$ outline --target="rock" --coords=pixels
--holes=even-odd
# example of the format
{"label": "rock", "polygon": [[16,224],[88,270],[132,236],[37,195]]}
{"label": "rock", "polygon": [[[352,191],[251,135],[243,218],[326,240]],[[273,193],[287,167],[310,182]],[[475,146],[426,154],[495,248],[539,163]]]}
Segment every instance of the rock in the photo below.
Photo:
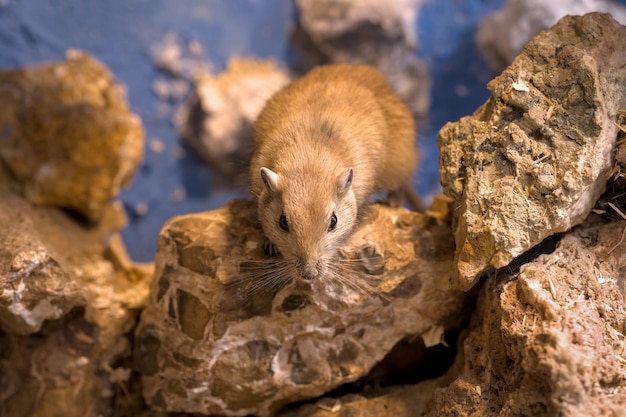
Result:
{"label": "rock", "polygon": [[[125,224],[121,204],[110,205],[97,225],[83,226],[59,209],[45,207],[34,207],[21,197],[4,190],[0,194],[0,270],[0,415],[16,417],[78,416],[113,415],[113,408],[124,410],[129,399],[121,393],[128,393],[130,370],[124,362],[131,355],[129,333],[135,327],[139,310],[145,303],[152,271],[150,266],[129,265],[115,233]],[[112,233],[111,244],[106,243]]]}
{"label": "rock", "polygon": [[300,28],[295,37],[296,43],[308,61],[306,66],[311,67],[319,64],[338,63],[367,64],[375,67],[385,74],[396,92],[411,109],[419,121],[426,117],[430,103],[430,82],[427,65],[416,56],[417,45],[416,22],[421,0],[406,0],[391,2],[383,2],[376,0],[327,0],[323,1],[297,0],[297,4]]}
{"label": "rock", "polygon": [[338,40],[342,38],[346,41],[350,40],[354,46],[365,49],[369,48],[359,43],[357,38],[347,39],[351,33],[365,35],[365,28],[369,26],[377,30],[368,35],[375,39],[380,38],[387,40],[394,39],[410,47],[416,47],[418,43],[415,23],[422,0],[403,0],[392,3],[384,3],[374,0],[362,0],[358,1],[344,0],[327,0],[323,1],[297,0],[296,4],[298,8],[300,22],[316,44],[333,48],[339,53],[346,52],[346,45],[333,45],[332,40]]}
{"label": "rock", "polygon": [[[417,383],[407,384],[401,383],[388,386],[367,385],[360,393],[338,396],[335,390],[331,396],[322,397],[314,402],[309,402],[297,407],[292,408],[278,414],[282,417],[351,417],[355,416],[364,417],[392,416],[397,417],[424,417],[430,410],[430,404],[436,392],[452,383],[459,376],[464,364],[464,357],[462,349],[457,355],[451,367],[446,363],[447,372],[435,378],[431,377]],[[407,371],[406,367],[401,371]]]}
{"label": "rock", "polygon": [[361,226],[341,251],[343,278],[327,276],[309,283],[278,275],[280,258],[267,259],[263,249],[264,238],[256,219],[256,208],[251,201],[235,200],[219,210],[177,217],[169,221],[161,231],[156,259],[156,274],[152,284],[149,305],[143,312],[136,334],[135,367],[141,373],[145,400],[154,410],[227,415],[269,415],[287,403],[318,396],[340,385],[363,377],[399,341],[408,335],[435,335],[440,341],[444,330],[457,327],[464,320],[468,294],[438,289],[438,285],[449,276],[453,250],[449,226],[406,210],[374,205]]}
{"label": "rock", "polygon": [[24,195],[33,203],[66,208],[74,211],[90,221],[99,221],[106,211],[110,201],[130,180],[141,160],[143,149],[143,131],[139,117],[128,109],[123,88],[115,82],[111,74],[104,66],[89,55],[78,51],[68,51],[66,61],[22,69],[0,72],[0,132],[1,138],[0,159],[9,169],[13,177],[20,183]]}
{"label": "rock", "polygon": [[428,401],[436,389],[441,388],[444,381],[441,377],[433,380],[425,381],[416,385],[395,387],[387,392],[370,398],[359,395],[348,395],[338,398],[322,398],[314,404],[307,404],[297,408],[280,414],[281,417],[379,417],[383,416],[406,417],[418,417],[426,414]]}
{"label": "rock", "polygon": [[[203,48],[201,43],[195,40],[187,40],[175,32],[168,32],[162,40],[151,45],[151,50],[152,60],[154,64],[158,69],[174,78],[182,80],[190,80],[199,73],[211,72],[211,66],[204,54]],[[179,99],[183,98],[177,94],[159,94],[165,92],[156,88],[155,93],[161,98]]]}
{"label": "rock", "polygon": [[86,304],[85,294],[68,269],[59,263],[59,258],[53,246],[46,242],[47,237],[41,234],[40,225],[34,223],[35,219],[22,213],[29,208],[19,197],[4,194],[0,202],[0,226],[4,236],[0,245],[0,272],[2,277],[0,299],[0,326],[6,331],[26,335],[39,331],[45,320],[55,320],[64,316],[74,308]]}
{"label": "rock", "polygon": [[472,314],[468,336],[464,343],[466,359],[462,374],[447,387],[437,392],[428,415],[482,416],[489,415],[502,417],[515,416],[622,416],[626,405],[626,377],[624,273],[626,266],[626,244],[622,239],[626,221],[598,226],[588,225],[566,235],[553,253],[543,255],[520,268],[519,273],[490,276],[481,290],[476,310]]}
{"label": "rock", "polygon": [[556,2],[548,2],[541,0],[508,0],[501,9],[490,14],[481,22],[476,35],[476,39],[479,49],[493,70],[499,72],[505,69],[520,54],[527,43],[542,30],[548,29],[555,24],[558,20],[567,15],[583,15],[594,11],[610,13],[619,23],[626,24],[626,8],[618,3],[607,0],[584,1],[578,0],[563,0]]}
{"label": "rock", "polygon": [[552,234],[565,231],[579,223],[586,217],[605,188],[607,175],[612,165],[612,153],[618,130],[615,121],[620,104],[626,99],[626,74],[623,70],[626,60],[626,28],[621,26],[608,15],[595,13],[580,17],[565,17],[551,29],[537,36],[507,70],[488,84],[493,96],[471,116],[445,125],[439,133],[440,171],[444,193],[454,200],[455,213],[453,228],[456,243],[455,266],[456,271],[450,284],[453,288],[466,289],[472,286],[478,277],[490,269],[504,267],[513,259]]}
{"label": "rock", "polygon": [[287,71],[278,67],[273,61],[262,61],[251,59],[231,59],[224,72],[215,77],[205,72],[196,75],[192,96],[186,105],[182,107],[176,118],[177,127],[184,141],[204,160],[220,174],[222,181],[247,189],[248,164],[253,152],[253,124],[268,99],[291,80]]}

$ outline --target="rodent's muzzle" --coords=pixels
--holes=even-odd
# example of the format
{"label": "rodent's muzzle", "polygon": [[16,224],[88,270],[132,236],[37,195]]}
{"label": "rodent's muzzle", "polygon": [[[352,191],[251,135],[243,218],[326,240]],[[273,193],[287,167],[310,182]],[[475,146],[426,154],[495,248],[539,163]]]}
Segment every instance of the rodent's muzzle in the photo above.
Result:
{"label": "rodent's muzzle", "polygon": [[305,263],[302,269],[302,272],[303,278],[310,281],[318,276],[320,272],[317,261],[310,261]]}

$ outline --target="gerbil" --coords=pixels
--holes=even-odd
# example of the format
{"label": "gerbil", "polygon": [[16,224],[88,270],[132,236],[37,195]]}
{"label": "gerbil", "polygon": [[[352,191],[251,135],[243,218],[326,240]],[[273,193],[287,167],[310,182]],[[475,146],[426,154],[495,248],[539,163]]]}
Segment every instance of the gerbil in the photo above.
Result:
{"label": "gerbil", "polygon": [[294,261],[303,278],[310,280],[326,272],[341,245],[351,235],[358,221],[360,210],[374,191],[403,192],[408,187],[417,159],[415,144],[415,126],[411,112],[395,94],[382,73],[372,67],[341,64],[319,67],[275,94],[266,104],[255,124],[255,148],[250,167],[251,190],[257,201],[259,219],[266,236],[285,259]]}

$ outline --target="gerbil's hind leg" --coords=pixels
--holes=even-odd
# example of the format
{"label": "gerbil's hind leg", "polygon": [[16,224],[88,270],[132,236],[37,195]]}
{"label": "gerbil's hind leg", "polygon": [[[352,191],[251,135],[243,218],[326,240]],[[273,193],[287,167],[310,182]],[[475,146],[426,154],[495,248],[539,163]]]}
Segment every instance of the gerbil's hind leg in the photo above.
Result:
{"label": "gerbil's hind leg", "polygon": [[386,204],[393,208],[397,208],[402,206],[404,201],[404,194],[401,188],[396,190],[393,190],[388,192],[385,200],[384,201]]}
{"label": "gerbil's hind leg", "polygon": [[401,192],[404,198],[412,209],[420,213],[425,213],[426,207],[423,202],[421,198],[409,182],[402,187]]}
{"label": "gerbil's hind leg", "polygon": [[410,184],[407,184],[402,187],[398,189],[394,190],[388,192],[387,197],[387,203],[392,207],[401,207],[405,200],[411,208],[417,212],[424,213],[426,209],[421,199],[417,193]]}

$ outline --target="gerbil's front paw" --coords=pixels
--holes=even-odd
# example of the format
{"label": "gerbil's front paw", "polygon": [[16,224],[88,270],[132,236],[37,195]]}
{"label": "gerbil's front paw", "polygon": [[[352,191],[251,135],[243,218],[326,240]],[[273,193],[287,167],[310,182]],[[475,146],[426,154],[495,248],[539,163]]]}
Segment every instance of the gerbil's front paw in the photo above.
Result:
{"label": "gerbil's front paw", "polygon": [[278,249],[270,240],[266,238],[264,244],[264,250],[267,255],[273,257],[278,256],[280,253]]}

